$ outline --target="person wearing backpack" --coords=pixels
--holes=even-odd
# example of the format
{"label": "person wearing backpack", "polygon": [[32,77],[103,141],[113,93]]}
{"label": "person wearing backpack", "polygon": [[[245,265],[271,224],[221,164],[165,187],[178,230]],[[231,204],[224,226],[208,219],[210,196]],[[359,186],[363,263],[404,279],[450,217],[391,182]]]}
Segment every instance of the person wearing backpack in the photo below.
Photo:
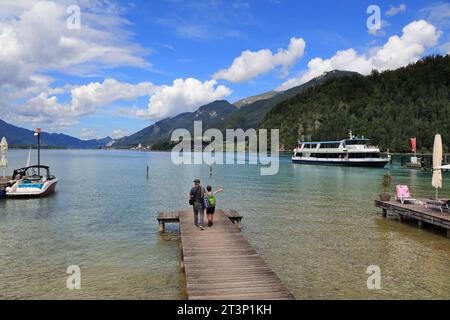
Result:
{"label": "person wearing backpack", "polygon": [[216,200],[215,195],[218,193],[222,192],[224,190],[220,187],[217,191],[213,192],[211,186],[207,186],[207,190],[205,193],[205,200],[204,198],[206,210],[208,222],[208,227],[212,227],[213,223],[214,216],[216,204]]}
{"label": "person wearing backpack", "polygon": [[[200,180],[195,178],[194,182],[194,186],[191,190],[189,194],[189,204],[193,206],[194,218],[194,222],[195,226],[200,228],[200,230],[204,230],[204,225],[203,227],[204,219],[204,196],[205,192],[203,188],[200,184]],[[200,222],[199,219],[199,214],[200,216]]]}

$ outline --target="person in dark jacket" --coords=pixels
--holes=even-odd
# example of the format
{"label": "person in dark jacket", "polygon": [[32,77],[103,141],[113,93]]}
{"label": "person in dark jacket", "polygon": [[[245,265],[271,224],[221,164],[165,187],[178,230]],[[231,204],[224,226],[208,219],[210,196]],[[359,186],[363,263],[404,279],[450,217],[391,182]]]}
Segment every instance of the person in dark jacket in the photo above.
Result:
{"label": "person in dark jacket", "polygon": [[[194,222],[195,226],[200,228],[200,230],[204,230],[203,221],[204,223],[204,203],[203,205],[204,197],[204,192],[205,192],[203,188],[200,184],[200,180],[195,178],[194,182],[194,186],[191,190],[189,194],[189,199],[190,199],[193,206],[194,218]],[[199,218],[200,215],[200,220]]]}

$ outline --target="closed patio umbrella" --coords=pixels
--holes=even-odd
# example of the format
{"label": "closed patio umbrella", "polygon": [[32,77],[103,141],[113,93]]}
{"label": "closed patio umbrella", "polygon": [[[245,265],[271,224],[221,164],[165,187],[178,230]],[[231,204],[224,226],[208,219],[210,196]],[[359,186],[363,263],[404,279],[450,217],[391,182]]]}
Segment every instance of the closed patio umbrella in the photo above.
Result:
{"label": "closed patio umbrella", "polygon": [[442,139],[439,133],[435,137],[433,151],[433,170],[432,185],[436,190],[436,200],[438,200],[438,189],[443,187],[442,186],[442,173],[441,169],[442,163],[442,157],[443,153],[442,144]]}
{"label": "closed patio umbrella", "polygon": [[3,172],[3,177],[5,180],[6,176],[6,169],[8,165],[8,162],[6,156],[8,148],[8,145],[5,137],[3,137],[0,143],[1,154],[0,167],[2,168]]}

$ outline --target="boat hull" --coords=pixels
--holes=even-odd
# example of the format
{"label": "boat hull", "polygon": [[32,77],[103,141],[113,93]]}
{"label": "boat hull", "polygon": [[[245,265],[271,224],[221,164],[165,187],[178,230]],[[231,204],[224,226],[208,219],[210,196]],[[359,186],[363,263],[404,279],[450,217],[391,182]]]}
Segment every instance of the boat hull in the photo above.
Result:
{"label": "boat hull", "polygon": [[6,192],[6,196],[9,198],[33,198],[44,197],[54,193],[58,181],[56,178],[55,180],[49,181],[45,187],[41,190],[17,191],[17,187],[8,192]]}
{"label": "boat hull", "polygon": [[384,168],[389,162],[389,160],[377,161],[329,161],[325,160],[321,161],[312,160],[296,159],[293,158],[291,162],[299,164],[319,165],[334,166],[357,167],[365,167],[380,168]]}

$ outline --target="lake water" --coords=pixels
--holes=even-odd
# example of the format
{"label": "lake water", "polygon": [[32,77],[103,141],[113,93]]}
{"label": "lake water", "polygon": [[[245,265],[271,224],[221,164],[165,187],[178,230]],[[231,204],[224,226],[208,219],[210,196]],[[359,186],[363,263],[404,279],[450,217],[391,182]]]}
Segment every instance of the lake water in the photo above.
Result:
{"label": "lake water", "polygon": [[[292,164],[288,155],[281,157],[279,174],[272,176],[261,176],[259,165],[215,165],[210,179],[208,165],[174,166],[168,153],[151,153],[123,151],[42,150],[42,159],[60,180],[55,194],[44,199],[0,200],[0,298],[15,299],[184,299],[184,277],[179,268],[180,251],[177,225],[169,226],[167,234],[159,235],[156,212],[188,208],[187,194],[196,176],[205,184],[223,187],[225,191],[218,196],[218,207],[225,209],[236,209],[244,215],[242,233],[298,299],[375,299],[388,298],[401,299],[420,298],[431,299],[450,298],[450,242],[441,231],[431,228],[419,229],[415,226],[399,222],[393,218],[383,219],[373,202],[380,192],[380,179],[386,170],[313,166]],[[393,184],[407,183],[416,197],[434,196],[430,173],[392,168]],[[67,290],[66,285],[66,268],[77,264],[81,269],[81,290]],[[368,265],[378,265],[381,269],[381,290],[367,290]],[[13,150],[8,153],[10,169],[23,166],[29,152],[25,150]],[[445,173],[443,195],[450,196],[450,176]],[[205,265],[205,272],[218,272]],[[147,164],[149,168],[148,178],[145,173]]]}

